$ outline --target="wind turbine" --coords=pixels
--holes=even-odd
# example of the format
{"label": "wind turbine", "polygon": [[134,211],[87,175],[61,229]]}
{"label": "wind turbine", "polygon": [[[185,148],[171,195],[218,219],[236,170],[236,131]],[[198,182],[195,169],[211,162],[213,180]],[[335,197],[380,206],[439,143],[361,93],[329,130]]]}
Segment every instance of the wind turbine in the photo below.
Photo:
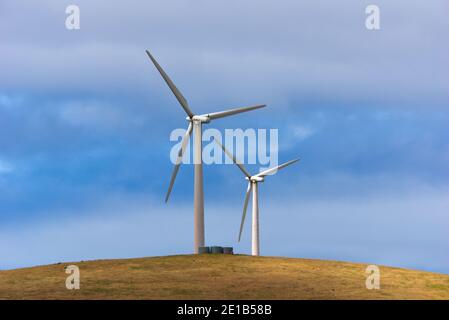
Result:
{"label": "wind turbine", "polygon": [[260,256],[259,226],[259,220],[258,197],[258,183],[263,182],[266,176],[275,173],[279,170],[288,166],[300,160],[299,158],[292,160],[280,165],[263,171],[255,175],[250,175],[241,162],[237,160],[235,156],[228,151],[221,143],[215,140],[217,143],[223,150],[230,159],[235,163],[245,176],[245,179],[248,180],[248,185],[245,197],[242,217],[239,234],[238,241],[240,242],[242,232],[246,215],[247,208],[251,191],[252,191],[252,256]]}
{"label": "wind turbine", "polygon": [[169,77],[148,50],[145,51],[175,96],[187,115],[186,119],[189,123],[186,133],[182,140],[181,145],[171,178],[167,193],[164,201],[167,202],[174,184],[182,159],[184,152],[193,129],[194,135],[193,139],[194,175],[194,253],[198,253],[198,248],[205,245],[204,226],[204,204],[203,181],[202,156],[202,123],[208,123],[213,120],[265,107],[265,105],[257,105],[233,109],[217,112],[199,115],[195,115],[190,108],[187,101]]}

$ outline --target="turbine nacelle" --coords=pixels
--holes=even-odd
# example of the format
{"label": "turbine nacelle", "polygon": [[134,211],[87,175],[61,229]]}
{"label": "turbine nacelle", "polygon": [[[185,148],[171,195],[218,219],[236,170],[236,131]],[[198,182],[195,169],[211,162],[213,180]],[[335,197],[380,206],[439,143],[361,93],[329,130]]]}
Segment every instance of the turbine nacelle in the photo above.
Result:
{"label": "turbine nacelle", "polygon": [[264,178],[262,177],[257,176],[253,176],[251,177],[245,177],[245,179],[249,181],[258,183],[259,182],[263,182],[264,180]]}
{"label": "turbine nacelle", "polygon": [[185,118],[189,121],[205,123],[209,123],[211,120],[209,116],[207,115],[194,115],[194,116],[190,118],[189,117]]}

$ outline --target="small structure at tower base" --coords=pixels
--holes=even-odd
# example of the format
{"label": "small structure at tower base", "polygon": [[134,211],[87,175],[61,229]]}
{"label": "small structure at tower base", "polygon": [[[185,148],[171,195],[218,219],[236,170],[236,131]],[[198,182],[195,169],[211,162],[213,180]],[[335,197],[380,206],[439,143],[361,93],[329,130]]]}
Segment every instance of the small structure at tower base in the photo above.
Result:
{"label": "small structure at tower base", "polygon": [[233,247],[229,247],[213,246],[210,247],[202,246],[198,248],[198,253],[201,254],[233,254]]}

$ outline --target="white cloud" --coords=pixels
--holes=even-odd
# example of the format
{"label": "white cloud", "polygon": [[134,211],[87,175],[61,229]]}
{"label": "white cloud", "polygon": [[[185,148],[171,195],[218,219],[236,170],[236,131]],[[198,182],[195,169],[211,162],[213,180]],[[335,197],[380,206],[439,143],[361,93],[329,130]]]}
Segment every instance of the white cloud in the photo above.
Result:
{"label": "white cloud", "polygon": [[[345,260],[423,269],[449,273],[449,240],[447,232],[449,221],[447,214],[449,206],[449,189],[418,188],[407,193],[384,191],[380,188],[375,194],[336,198],[304,199],[300,196],[284,198],[272,197],[264,184],[260,191],[260,221],[262,254],[266,255]],[[137,197],[114,195],[83,210],[73,210],[41,216],[38,221],[16,222],[0,226],[0,268],[10,268],[30,265],[103,258],[116,258],[188,253],[192,252],[193,234],[193,212],[190,200],[184,204],[173,203],[165,205],[158,201],[146,200],[147,195]],[[246,221],[242,241],[237,243],[236,238],[240,221],[244,186],[241,195],[230,202],[229,198],[220,202],[206,201],[206,245],[233,245],[237,253],[250,253],[250,214]]]}
{"label": "white cloud", "polygon": [[308,126],[300,125],[293,127],[293,134],[295,138],[299,141],[305,140],[306,139],[315,134],[315,130]]}
{"label": "white cloud", "polygon": [[0,159],[0,174],[6,174],[12,172],[14,169],[12,165],[10,163]]}
{"label": "white cloud", "polygon": [[297,148],[299,143],[312,137],[319,132],[322,123],[316,124],[313,125],[309,124],[300,124],[287,126],[285,130],[281,128],[279,131],[279,151],[285,151],[293,148]]}
{"label": "white cloud", "polygon": [[16,107],[20,105],[24,100],[22,96],[6,94],[4,93],[0,93],[0,108],[11,109]]}

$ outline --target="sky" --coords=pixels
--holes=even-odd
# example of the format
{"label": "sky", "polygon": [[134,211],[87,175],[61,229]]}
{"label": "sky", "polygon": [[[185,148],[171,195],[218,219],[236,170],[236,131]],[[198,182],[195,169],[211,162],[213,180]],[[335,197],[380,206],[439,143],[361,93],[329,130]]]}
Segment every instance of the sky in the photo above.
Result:
{"label": "sky", "polygon": [[[449,55],[447,1],[311,1],[282,0],[214,1],[49,1],[4,0],[0,2],[0,270],[66,261],[191,253],[193,249],[193,165],[182,165],[168,204],[163,203],[172,168],[169,151],[174,144],[169,138],[173,129],[186,128],[185,114],[145,53],[148,48],[177,85],[196,114],[205,113],[265,102],[267,108],[223,119],[204,126],[221,130],[238,128],[277,129],[279,137],[279,163],[300,156],[302,161],[271,176],[260,187],[261,255],[341,260],[419,269],[449,274]],[[246,182],[234,165],[208,165],[204,167],[206,238],[207,245],[233,246],[237,253],[251,253],[250,223],[247,219],[241,243],[237,240]],[[67,30],[65,7],[73,3],[80,7],[80,30]],[[380,8],[380,30],[367,30],[365,8],[372,3]],[[259,164],[247,165],[250,172],[258,172]]]}

